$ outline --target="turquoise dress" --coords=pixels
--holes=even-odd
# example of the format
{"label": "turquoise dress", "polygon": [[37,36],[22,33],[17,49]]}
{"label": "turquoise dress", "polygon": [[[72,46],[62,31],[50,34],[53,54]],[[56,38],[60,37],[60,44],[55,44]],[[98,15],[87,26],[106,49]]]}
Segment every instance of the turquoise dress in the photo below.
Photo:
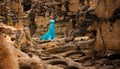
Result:
{"label": "turquoise dress", "polygon": [[55,32],[55,28],[54,23],[55,23],[54,19],[51,19],[50,21],[50,25],[49,29],[45,34],[40,37],[40,40],[50,40],[54,39],[56,35]]}

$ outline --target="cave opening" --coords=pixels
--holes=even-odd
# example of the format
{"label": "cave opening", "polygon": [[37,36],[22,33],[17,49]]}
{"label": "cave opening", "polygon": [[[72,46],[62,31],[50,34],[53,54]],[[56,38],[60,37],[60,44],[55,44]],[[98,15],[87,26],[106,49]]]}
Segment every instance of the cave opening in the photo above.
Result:
{"label": "cave opening", "polygon": [[80,2],[83,6],[84,4],[84,0],[79,0],[79,4]]}
{"label": "cave opening", "polygon": [[118,8],[117,8],[113,14],[113,17],[117,19],[120,19],[120,7]]}
{"label": "cave opening", "polygon": [[23,6],[23,10],[26,11],[30,10],[32,4],[31,0],[24,0],[22,4]]}
{"label": "cave opening", "polygon": [[74,28],[75,30],[76,21],[77,23],[76,19],[76,15],[73,15],[71,16],[72,20],[72,28]]}
{"label": "cave opening", "polygon": [[26,66],[27,67],[23,66],[21,67],[20,65],[20,69],[32,69],[30,67]]}
{"label": "cave opening", "polygon": [[66,65],[67,67],[67,63],[63,61],[54,61],[49,63],[49,64],[55,65],[59,64]]}
{"label": "cave opening", "polygon": [[65,1],[65,5],[67,13],[69,10],[69,1]]}
{"label": "cave opening", "polygon": [[120,59],[120,52],[119,54],[117,53],[113,54],[110,54],[107,58],[111,60],[115,60]]}
{"label": "cave opening", "polygon": [[80,68],[74,67],[70,67],[67,69],[78,69]]}
{"label": "cave opening", "polygon": [[69,1],[67,0],[65,0],[64,5],[66,9],[66,12],[64,14],[64,18],[63,19],[64,21],[68,21],[70,19],[66,18],[68,17],[67,12],[69,12]]}
{"label": "cave opening", "polygon": [[97,20],[98,17],[94,14],[90,14],[91,11],[87,12],[89,13],[86,13],[85,17],[87,18],[85,19],[92,20]]}
{"label": "cave opening", "polygon": [[118,19],[120,19],[120,7],[118,7],[113,13],[112,17],[108,20],[112,23],[113,23]]}
{"label": "cave opening", "polygon": [[59,9],[59,11],[62,6],[62,4],[59,4],[57,5]]}
{"label": "cave opening", "polygon": [[98,31],[94,30],[89,31],[95,36],[97,36],[97,32]]}

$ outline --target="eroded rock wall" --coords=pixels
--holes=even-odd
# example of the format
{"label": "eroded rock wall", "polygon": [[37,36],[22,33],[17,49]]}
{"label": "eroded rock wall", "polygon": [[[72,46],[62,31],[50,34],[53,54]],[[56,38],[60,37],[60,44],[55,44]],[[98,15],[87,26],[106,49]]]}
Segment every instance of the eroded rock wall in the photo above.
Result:
{"label": "eroded rock wall", "polygon": [[[65,36],[63,35],[67,36],[65,37],[76,36],[74,37],[81,36],[82,33],[82,37],[83,36],[89,33],[89,32],[93,34],[89,36],[92,38],[95,38],[96,40],[95,46],[101,47],[103,49],[102,47],[105,46],[105,49],[115,49],[111,47],[115,47],[116,49],[116,51],[119,47],[119,34],[117,29],[119,29],[118,24],[119,26],[120,9],[119,11],[120,5],[120,4],[119,0],[114,0],[116,1],[110,0],[61,0],[21,0],[3,0],[1,3],[1,7],[5,7],[5,9],[1,8],[2,9],[0,15],[3,17],[5,17],[9,25],[10,24],[15,24],[15,28],[16,26],[18,29],[24,26],[26,26],[30,28],[30,31],[31,35],[38,36],[38,37],[45,33],[49,28],[49,17],[53,15],[56,22],[55,24],[57,36]],[[86,30],[90,27],[95,28],[95,29],[90,30]],[[113,40],[110,40],[110,38],[113,38]],[[95,22],[95,26],[94,23],[94,21]],[[106,35],[107,33],[108,35],[108,36]],[[10,14],[5,14],[8,13]],[[93,23],[93,26],[90,25],[92,25]]]}
{"label": "eroded rock wall", "polygon": [[7,41],[4,35],[4,33],[3,35],[0,31],[0,61],[1,61],[0,65],[0,69],[19,69],[18,60],[17,53],[16,55],[15,50],[14,45],[13,45],[9,42]]}

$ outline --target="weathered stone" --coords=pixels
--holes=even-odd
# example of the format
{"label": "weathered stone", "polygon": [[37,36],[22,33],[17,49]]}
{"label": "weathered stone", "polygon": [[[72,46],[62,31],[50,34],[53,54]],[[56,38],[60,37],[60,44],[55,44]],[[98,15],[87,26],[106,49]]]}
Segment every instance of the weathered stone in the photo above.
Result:
{"label": "weathered stone", "polygon": [[83,50],[82,52],[87,56],[94,57],[94,51],[92,50]]}
{"label": "weathered stone", "polygon": [[[26,52],[25,53],[24,55],[17,55],[19,56],[21,60],[21,64],[22,68],[35,69],[40,69],[38,68],[45,69],[43,68],[54,69],[64,68],[69,69],[85,69],[90,68],[88,69],[115,68],[120,68],[119,65],[120,67],[119,61],[112,59],[117,55],[118,58],[118,53],[112,53],[106,51],[109,50],[119,50],[120,48],[119,43],[120,45],[119,30],[119,23],[120,17],[119,19],[120,9],[119,11],[120,4],[119,0],[68,0],[4,0],[0,1],[0,16],[5,17],[7,20],[7,25],[14,25],[17,31],[17,36],[18,37],[13,37],[16,32],[16,31],[11,31],[11,29],[9,28],[4,27],[0,27],[0,31],[5,34],[5,40],[13,44],[14,44],[14,38],[16,38],[16,42],[17,42],[16,46],[22,47],[22,51]],[[50,15],[54,16],[55,22],[56,36],[55,40],[49,41],[40,41],[38,40],[40,36],[44,34],[49,28],[49,16],[52,16]],[[76,37],[80,37],[81,36],[89,36],[89,38],[80,38],[76,39]],[[30,31],[27,29],[23,27],[26,26],[30,28]],[[34,40],[31,37],[30,33],[32,33]],[[66,39],[57,39],[60,38],[64,38],[62,37],[66,37]],[[103,58],[108,59],[106,60],[99,60]],[[38,56],[36,57],[30,54],[34,54]],[[36,30],[35,28],[35,24],[37,28]],[[27,56],[25,57],[21,59],[23,56]],[[46,63],[47,61],[50,61],[46,64]],[[112,58],[111,60],[110,62],[110,58]],[[24,64],[24,60],[26,61]],[[92,62],[94,63],[96,64],[92,64]],[[42,60],[39,59],[41,58]],[[83,67],[86,66],[88,67]]]}
{"label": "weathered stone", "polygon": [[[116,9],[120,6],[117,5],[120,4],[118,1],[119,0],[114,1],[110,0],[100,0],[102,1],[98,2],[96,9],[96,10],[98,17],[103,18],[107,18],[105,19],[111,18],[115,10]],[[112,9],[111,10],[111,8],[112,8]]]}
{"label": "weathered stone", "polygon": [[73,12],[76,12],[80,10],[81,6],[79,3],[75,3],[73,4],[69,4],[69,10]]}
{"label": "weathered stone", "polygon": [[11,45],[13,44],[7,41],[6,40],[3,35],[4,34],[0,33],[0,62],[1,60],[0,67],[2,69],[19,69],[18,60],[18,58],[15,52],[15,49],[13,45]]}
{"label": "weathered stone", "polygon": [[52,54],[57,53],[64,52],[70,50],[74,50],[78,48],[74,46],[69,45],[71,46],[60,46],[56,47],[53,49],[46,50],[47,53],[54,53]]}
{"label": "weathered stone", "polygon": [[102,67],[97,68],[99,69],[111,69],[116,67],[113,66],[104,66]]}
{"label": "weathered stone", "polygon": [[[104,23],[101,24],[101,27],[98,27],[97,32],[97,37],[96,40],[97,38],[96,43],[95,49],[98,50],[110,50],[110,49],[114,50],[118,50],[119,48],[119,42],[120,44],[119,39],[119,33],[120,35],[119,30],[119,21],[118,19],[115,23],[114,22],[112,27],[110,26],[110,22]],[[115,33],[117,34],[112,34]],[[106,30],[106,28],[107,28],[107,29]],[[111,30],[111,28],[112,28],[112,29]],[[111,38],[112,38],[112,39],[111,40]]]}
{"label": "weathered stone", "polygon": [[84,69],[98,69],[95,67],[87,67]]}
{"label": "weathered stone", "polygon": [[79,3],[79,0],[70,0],[69,3]]}

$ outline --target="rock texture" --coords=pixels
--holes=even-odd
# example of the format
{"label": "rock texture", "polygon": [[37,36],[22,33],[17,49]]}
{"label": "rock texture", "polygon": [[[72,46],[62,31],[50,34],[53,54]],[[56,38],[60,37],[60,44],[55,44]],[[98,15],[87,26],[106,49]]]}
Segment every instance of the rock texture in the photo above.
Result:
{"label": "rock texture", "polygon": [[18,60],[17,54],[15,52],[15,48],[14,47],[10,42],[6,41],[6,39],[4,35],[5,34],[0,33],[0,61],[1,61],[0,65],[0,69],[19,69]]}
{"label": "rock texture", "polygon": [[[120,62],[119,58],[120,54],[120,45],[119,47],[120,41],[119,32],[120,14],[120,4],[119,0],[66,0],[0,0],[0,42],[1,50],[0,56],[8,56],[2,60],[3,57],[1,57],[1,61],[4,63],[0,63],[0,69],[8,69],[8,68],[5,67],[9,67],[9,69],[61,69],[119,69],[120,67]],[[40,36],[46,32],[49,28],[49,16],[53,16],[56,22],[55,23],[57,37],[53,40],[49,41],[44,41],[38,40],[39,36]],[[7,42],[9,42],[8,46],[7,47]],[[14,68],[13,67],[12,63],[13,65],[14,63]],[[6,62],[9,61],[11,62]]]}

